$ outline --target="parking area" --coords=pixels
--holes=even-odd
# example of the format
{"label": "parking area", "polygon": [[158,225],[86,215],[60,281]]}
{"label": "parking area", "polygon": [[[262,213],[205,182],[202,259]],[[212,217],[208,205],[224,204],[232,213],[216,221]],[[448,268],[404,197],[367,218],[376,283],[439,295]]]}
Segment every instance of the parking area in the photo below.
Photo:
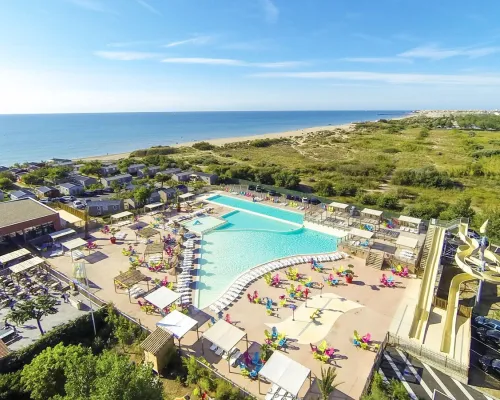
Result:
{"label": "parking area", "polygon": [[460,400],[460,399],[475,400],[494,400],[494,396],[486,395],[469,385],[464,384],[453,378],[431,367],[417,358],[407,354],[398,349],[388,346],[384,353],[382,362],[380,366],[379,371],[385,379],[389,380],[394,379],[401,381],[412,399],[424,399],[445,398]]}

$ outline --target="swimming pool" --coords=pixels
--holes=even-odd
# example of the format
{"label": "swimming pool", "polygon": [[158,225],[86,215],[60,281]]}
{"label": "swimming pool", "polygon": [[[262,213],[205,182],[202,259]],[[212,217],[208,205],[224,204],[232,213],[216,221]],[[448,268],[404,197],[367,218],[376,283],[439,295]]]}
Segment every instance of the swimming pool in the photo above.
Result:
{"label": "swimming pool", "polygon": [[210,201],[233,208],[244,210],[261,214],[267,216],[276,218],[301,225],[303,224],[303,214],[265,205],[250,200],[245,200],[227,196],[217,195],[206,199]]}
{"label": "swimming pool", "polygon": [[[198,303],[199,308],[205,308],[219,298],[239,274],[255,266],[276,259],[301,254],[307,254],[331,252],[336,250],[337,237],[298,226],[288,221],[271,218],[255,213],[254,209],[251,213],[239,210],[233,211],[222,216],[228,223],[203,235],[201,251],[201,264]],[[263,206],[265,211],[273,207]]]}
{"label": "swimming pool", "polygon": [[206,232],[226,223],[223,219],[210,216],[202,216],[180,224],[184,226],[189,230],[195,232],[199,234],[205,234]]}

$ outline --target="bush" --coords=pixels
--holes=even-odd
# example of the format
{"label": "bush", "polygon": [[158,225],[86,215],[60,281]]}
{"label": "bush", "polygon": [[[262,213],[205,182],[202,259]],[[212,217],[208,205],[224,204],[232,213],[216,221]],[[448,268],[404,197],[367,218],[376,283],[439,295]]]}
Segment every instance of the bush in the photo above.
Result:
{"label": "bush", "polygon": [[395,154],[400,152],[400,150],[396,148],[387,148],[382,150],[383,153],[391,154]]}
{"label": "bush", "polygon": [[335,189],[337,193],[337,195],[342,196],[350,196],[352,197],[357,195],[358,189],[357,185],[350,183],[341,183],[336,185]]}
{"label": "bush", "polygon": [[173,147],[167,146],[155,146],[148,149],[142,149],[136,150],[131,153],[129,157],[142,157],[154,155],[168,155],[178,153],[178,149]]}
{"label": "bush", "polygon": [[377,200],[377,205],[380,207],[385,208],[391,210],[396,210],[400,208],[399,201],[397,195],[389,193],[388,193],[381,195]]}
{"label": "bush", "polygon": [[433,166],[428,166],[423,168],[402,170],[396,170],[393,177],[392,181],[394,184],[406,186],[416,186],[440,188],[450,188],[455,184],[449,177],[448,173],[439,171]]}
{"label": "bush", "polygon": [[250,145],[254,147],[268,147],[281,142],[284,140],[282,139],[272,139],[266,138],[268,139],[257,139],[249,142]]}
{"label": "bush", "polygon": [[202,142],[198,142],[192,145],[192,147],[198,150],[205,151],[213,150],[217,147],[205,141],[200,141]]}
{"label": "bush", "polygon": [[28,392],[26,392],[21,382],[21,370],[15,372],[9,373],[0,374],[0,400],[30,400],[30,396]]}
{"label": "bush", "polygon": [[404,209],[403,213],[409,216],[428,220],[432,218],[438,218],[441,213],[448,208],[448,204],[431,198],[421,197],[415,204],[409,205]]}
{"label": "bush", "polygon": [[357,197],[357,201],[363,204],[364,205],[376,205],[377,203],[378,197],[376,194],[372,193],[368,193],[364,192],[365,193],[360,193]]}
{"label": "bush", "polygon": [[327,197],[334,196],[336,193],[335,189],[330,181],[320,181],[314,185],[313,189],[316,194],[320,196]]}
{"label": "bush", "polygon": [[498,149],[490,149],[488,150],[482,150],[476,151],[471,154],[472,157],[477,159],[480,158],[487,157],[491,157],[495,156],[500,155],[500,150]]}

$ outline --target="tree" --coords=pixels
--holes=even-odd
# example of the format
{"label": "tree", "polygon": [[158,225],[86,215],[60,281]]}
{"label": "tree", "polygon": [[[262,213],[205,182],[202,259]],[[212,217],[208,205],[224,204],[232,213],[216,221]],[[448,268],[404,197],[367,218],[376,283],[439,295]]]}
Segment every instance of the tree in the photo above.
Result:
{"label": "tree", "polygon": [[8,313],[6,319],[9,319],[13,321],[17,324],[23,324],[29,320],[34,319],[36,320],[38,327],[42,335],[44,334],[41,324],[42,317],[57,313],[57,300],[53,297],[49,295],[43,295],[33,299],[16,303],[15,307]]}
{"label": "tree", "polygon": [[122,186],[117,181],[113,180],[110,185],[110,186],[113,190],[115,192],[119,192],[121,190]]}
{"label": "tree", "polygon": [[171,175],[163,174],[160,173],[155,176],[155,181],[161,184],[162,189],[163,188],[165,183],[169,181],[171,179]]}
{"label": "tree", "polygon": [[5,177],[0,177],[0,190],[9,190],[13,188],[14,187],[13,182],[9,179]]}
{"label": "tree", "polygon": [[273,176],[275,183],[278,186],[290,189],[296,188],[299,185],[300,181],[300,177],[296,174],[292,172],[286,171],[279,171],[281,172],[276,172]]}
{"label": "tree", "polygon": [[150,197],[152,192],[151,188],[144,186],[142,186],[134,190],[133,195],[134,199],[141,205],[145,204]]}
{"label": "tree", "polygon": [[58,394],[63,396],[66,378],[65,375],[67,370],[74,366],[76,366],[93,356],[92,355],[90,349],[74,345],[64,346],[61,342],[54,347],[47,348],[38,355],[27,365],[22,369],[21,382],[25,389],[31,392],[31,398],[35,400],[43,400],[48,399]]}
{"label": "tree", "polygon": [[462,196],[446,210],[440,213],[439,218],[445,220],[452,220],[458,218],[467,218],[471,219],[475,216],[475,211],[471,207],[471,198],[467,196]]}
{"label": "tree", "polygon": [[381,195],[377,200],[377,205],[380,207],[388,209],[393,210],[399,209],[400,205],[399,204],[399,200],[396,194],[388,193]]}
{"label": "tree", "polygon": [[322,366],[321,371],[321,379],[318,379],[318,386],[323,400],[328,400],[330,394],[334,391],[336,387],[342,383],[336,383],[334,382],[337,376],[336,369],[337,368],[331,367],[326,368],[325,370]]}
{"label": "tree", "polygon": [[102,168],[103,166],[101,162],[97,160],[96,160],[85,163],[83,166],[81,166],[79,170],[82,174],[89,175],[94,175],[100,177],[101,177],[102,173]]}
{"label": "tree", "polygon": [[94,184],[92,184],[89,186],[89,190],[93,191],[98,190],[102,190],[104,187],[102,183],[98,182]]}
{"label": "tree", "polygon": [[335,190],[331,182],[327,181],[320,181],[314,185],[314,192],[318,194],[317,195],[326,197],[333,196],[336,194]]}

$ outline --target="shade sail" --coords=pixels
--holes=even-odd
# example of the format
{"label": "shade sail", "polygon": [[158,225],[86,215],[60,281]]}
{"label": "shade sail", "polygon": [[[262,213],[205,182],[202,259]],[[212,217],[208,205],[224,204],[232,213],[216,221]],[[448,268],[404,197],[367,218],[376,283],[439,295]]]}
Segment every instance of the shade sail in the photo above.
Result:
{"label": "shade sail", "polygon": [[186,193],[181,195],[180,194],[179,198],[184,200],[187,199],[191,198],[192,197],[196,195],[192,193]]}
{"label": "shade sail", "polygon": [[203,337],[211,342],[228,353],[245,337],[246,333],[240,329],[225,321],[226,320],[219,320],[211,327],[205,332],[203,333]]}
{"label": "shade sail", "polygon": [[87,245],[87,242],[84,240],[80,238],[78,238],[65,242],[61,243],[61,245],[70,251],[74,250]]}
{"label": "shade sail", "polygon": [[334,208],[338,209],[343,210],[345,211],[349,206],[350,205],[343,203],[333,202],[328,205],[328,206]]}
{"label": "shade sail", "polygon": [[76,234],[76,231],[73,229],[70,228],[62,230],[49,234],[50,238],[54,241],[63,237],[71,235]]}
{"label": "shade sail", "polygon": [[352,228],[349,233],[351,235],[367,239],[371,239],[373,237],[374,233],[369,231],[363,230],[356,228]]}
{"label": "shade sail", "polygon": [[397,246],[407,247],[413,249],[417,247],[418,245],[418,241],[417,239],[404,236],[402,236],[400,235],[397,240],[396,243]]}
{"label": "shade sail", "polygon": [[306,379],[310,376],[310,369],[297,362],[277,351],[275,351],[268,360],[258,374],[264,377],[273,383],[295,396],[297,396]]}
{"label": "shade sail", "polygon": [[10,269],[12,273],[19,273],[27,270],[44,263],[43,259],[39,257],[35,257],[15,265],[9,268]]}
{"label": "shade sail", "polygon": [[402,215],[399,217],[399,221],[401,222],[412,223],[410,224],[420,225],[422,220],[421,219],[407,216]]}
{"label": "shade sail", "polygon": [[151,210],[157,208],[158,208],[164,205],[163,203],[152,203],[154,204],[149,204],[145,206],[145,208]]}
{"label": "shade sail", "polygon": [[0,256],[0,263],[4,264],[6,263],[22,257],[30,254],[30,252],[26,249],[23,248],[9,253],[2,256]]}
{"label": "shade sail", "polygon": [[366,214],[374,216],[379,217],[383,214],[383,211],[366,208],[361,211],[362,214]]}
{"label": "shade sail", "polygon": [[128,211],[123,211],[125,212],[116,213],[118,214],[111,215],[111,219],[119,219],[131,216],[133,215],[132,213]]}
{"label": "shade sail", "polygon": [[182,313],[175,309],[157,323],[157,327],[164,329],[173,334],[175,338],[180,339],[188,332],[194,328],[197,324],[196,320]]}
{"label": "shade sail", "polygon": [[143,298],[150,303],[154,305],[160,309],[164,309],[178,300],[181,296],[180,294],[173,291],[163,286]]}

